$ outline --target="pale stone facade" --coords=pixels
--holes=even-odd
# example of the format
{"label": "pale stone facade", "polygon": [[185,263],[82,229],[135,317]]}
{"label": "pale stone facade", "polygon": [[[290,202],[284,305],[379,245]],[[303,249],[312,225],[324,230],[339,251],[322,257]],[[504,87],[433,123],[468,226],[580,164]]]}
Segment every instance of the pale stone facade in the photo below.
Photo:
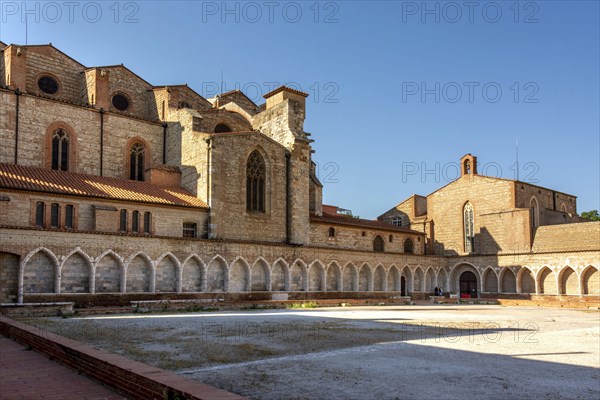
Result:
{"label": "pale stone facade", "polygon": [[[477,294],[551,293],[556,294],[598,294],[598,243],[588,238],[598,232],[598,224],[554,224],[575,221],[575,197],[522,183],[468,174],[427,197],[415,196],[382,216],[380,223],[326,213],[322,201],[322,186],[315,174],[310,135],[304,131],[306,94],[283,87],[265,95],[266,103],[258,105],[237,90],[207,100],[185,85],[154,86],[123,66],[87,67],[52,46],[7,46],[0,49],[0,227],[0,301],[36,300],[36,296],[69,294],[82,296],[141,293],[333,292],[344,298],[351,292],[391,292],[395,295],[430,293],[435,286],[461,293],[461,277],[466,270],[475,273]],[[463,206],[470,200],[475,214],[473,244],[475,251],[464,251]],[[565,231],[554,231],[555,226],[573,227],[572,233],[587,244],[580,246],[560,240]],[[536,229],[530,227],[532,197],[537,202]]]}

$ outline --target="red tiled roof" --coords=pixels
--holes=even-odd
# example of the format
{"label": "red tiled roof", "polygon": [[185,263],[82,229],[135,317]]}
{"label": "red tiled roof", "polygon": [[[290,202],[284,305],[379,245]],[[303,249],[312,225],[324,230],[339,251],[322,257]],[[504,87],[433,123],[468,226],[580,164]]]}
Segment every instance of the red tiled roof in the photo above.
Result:
{"label": "red tiled roof", "polygon": [[5,163],[0,163],[0,188],[68,195],[138,202],[200,208],[208,208],[207,204],[182,187],[163,187],[146,182],[134,181],[123,179],[51,170],[34,167],[30,167]]}
{"label": "red tiled roof", "polygon": [[393,225],[382,221],[359,219],[348,216],[334,215],[324,213],[322,217],[311,213],[310,218],[311,222],[317,222],[330,224],[352,226],[375,229],[408,233],[424,235],[424,233],[406,228]]}
{"label": "red tiled roof", "polygon": [[263,96],[265,99],[285,90],[290,92],[304,97],[308,97],[309,95],[310,94],[290,88],[286,86],[281,86]]}

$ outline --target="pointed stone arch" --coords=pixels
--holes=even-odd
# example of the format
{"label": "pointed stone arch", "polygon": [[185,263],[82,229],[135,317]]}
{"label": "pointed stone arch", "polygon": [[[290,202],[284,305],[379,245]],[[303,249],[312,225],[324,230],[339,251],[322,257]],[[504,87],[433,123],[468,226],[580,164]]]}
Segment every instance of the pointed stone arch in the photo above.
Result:
{"label": "pointed stone arch", "polygon": [[76,248],[69,253],[64,257],[59,270],[60,289],[59,293],[90,293],[90,280],[92,276],[92,271],[93,267],[91,258],[83,251],[79,248]]}
{"label": "pointed stone arch", "polygon": [[536,294],[536,289],[535,276],[532,270],[527,267],[521,267],[518,272],[516,281],[518,293],[529,294]]}
{"label": "pointed stone arch", "polygon": [[26,255],[21,264],[20,272],[20,276],[22,280],[22,292],[19,297],[24,293],[57,293],[59,264],[58,259],[54,253],[45,247],[38,247]]}
{"label": "pointed stone arch", "polygon": [[386,291],[387,283],[387,276],[384,268],[382,264],[379,264],[376,268],[374,272],[373,281],[373,291]]}
{"label": "pointed stone arch", "polygon": [[325,267],[320,260],[315,260],[310,264],[309,269],[308,276],[309,286],[308,291],[325,291],[325,287],[326,273]]}
{"label": "pointed stone arch", "polygon": [[413,291],[413,275],[412,271],[408,265],[405,265],[402,269],[400,273],[401,287],[401,294],[404,296],[409,296]]}
{"label": "pointed stone arch", "polygon": [[284,259],[280,257],[273,263],[271,275],[272,289],[274,291],[289,291],[290,283],[290,276],[289,265]]}
{"label": "pointed stone arch", "polygon": [[345,264],[343,271],[343,277],[342,290],[348,292],[353,292],[358,290],[358,271],[356,267],[351,261]]}
{"label": "pointed stone arch", "polygon": [[176,256],[170,252],[166,252],[159,257],[156,262],[155,277],[155,292],[179,292],[181,287],[180,283],[181,279],[180,280],[181,267],[180,263]]}
{"label": "pointed stone arch", "polygon": [[295,260],[290,269],[290,291],[308,291],[308,275],[307,266],[305,262],[300,259]]}
{"label": "pointed stone arch", "polygon": [[121,292],[123,288],[122,283],[124,279],[124,267],[123,258],[113,251],[108,249],[96,258],[94,272],[95,282],[94,289],[96,293],[116,293]]}
{"label": "pointed stone arch", "polygon": [[589,265],[581,272],[580,279],[581,295],[600,295],[600,273],[597,266]]}
{"label": "pointed stone arch", "polygon": [[250,291],[250,286],[251,284],[250,279],[251,269],[249,263],[242,257],[238,257],[230,264],[229,273],[229,292],[245,292]]}
{"label": "pointed stone arch", "polygon": [[387,291],[401,292],[401,288],[400,275],[398,269],[395,265],[392,265],[389,270],[387,274]]}
{"label": "pointed stone arch", "polygon": [[477,295],[479,296],[479,293],[481,289],[481,283],[482,279],[478,269],[474,264],[467,262],[459,262],[452,267],[450,271],[450,292],[460,294],[460,286],[461,278],[465,272],[471,272],[474,276],[475,274]]}
{"label": "pointed stone arch", "polygon": [[499,277],[499,293],[517,293],[517,282],[515,274],[511,268],[506,267],[501,270]]}
{"label": "pointed stone arch", "polygon": [[482,277],[482,287],[481,291],[491,293],[499,293],[499,280],[495,270],[491,267],[487,267],[483,272]]}
{"label": "pointed stone arch", "polygon": [[425,284],[424,291],[427,292],[434,292],[435,284],[435,273],[433,267],[428,267],[425,273]]}
{"label": "pointed stone arch", "polygon": [[223,257],[219,255],[215,255],[209,262],[207,268],[207,282],[206,291],[211,292],[224,292],[228,290],[228,265],[226,261]]}
{"label": "pointed stone arch", "polygon": [[445,268],[443,267],[441,268],[440,268],[437,274],[437,287],[442,290],[443,294],[444,293],[448,290],[449,286],[448,281],[448,275]]}
{"label": "pointed stone arch", "polygon": [[578,276],[573,268],[569,266],[565,266],[559,271],[558,276],[558,294],[571,295],[580,295],[580,280]]}
{"label": "pointed stone arch", "polygon": [[336,261],[332,261],[327,268],[326,277],[326,292],[338,292],[342,290],[343,283],[342,280],[342,271],[340,265]]}
{"label": "pointed stone arch", "polygon": [[128,258],[125,269],[126,270],[125,281],[126,293],[136,292],[151,292],[151,285],[153,278],[153,263],[151,258],[143,252],[137,252]]}
{"label": "pointed stone arch", "polygon": [[549,266],[544,265],[538,272],[536,277],[537,287],[538,288],[537,293],[540,294],[551,294],[555,295],[558,294],[557,281],[556,275]]}
{"label": "pointed stone arch", "polygon": [[423,270],[421,266],[417,266],[414,271],[413,276],[413,283],[412,287],[414,292],[423,292],[425,289],[425,276]]}
{"label": "pointed stone arch", "polygon": [[201,292],[206,291],[206,266],[201,258],[197,254],[192,254],[186,258],[182,264],[182,292]]}
{"label": "pointed stone arch", "polygon": [[358,282],[359,286],[358,291],[373,291],[373,273],[371,268],[369,264],[365,262],[360,268],[359,273]]}
{"label": "pointed stone arch", "polygon": [[269,267],[269,263],[262,257],[259,257],[254,263],[251,270],[251,291],[271,291],[271,271]]}

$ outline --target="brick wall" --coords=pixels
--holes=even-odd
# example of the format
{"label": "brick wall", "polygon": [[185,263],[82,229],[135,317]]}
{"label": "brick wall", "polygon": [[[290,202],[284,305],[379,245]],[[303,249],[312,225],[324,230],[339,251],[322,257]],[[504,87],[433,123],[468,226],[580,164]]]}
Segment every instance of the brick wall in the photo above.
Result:
{"label": "brick wall", "polygon": [[200,400],[205,399],[241,400],[243,397],[207,385],[183,378],[173,373],[130,360],[122,356],[98,350],[92,347],[28,325],[11,320],[5,317],[0,317],[0,333],[26,346],[47,356],[56,361],[116,390],[131,399],[154,399],[158,400],[180,398]]}
{"label": "brick wall", "polygon": [[140,233],[143,233],[143,217],[145,212],[149,212],[151,216],[150,234],[155,235],[181,237],[183,233],[183,222],[196,223],[200,235],[205,224],[207,216],[207,210],[188,208],[163,206],[144,203],[127,203],[79,197],[50,195],[41,193],[29,193],[6,191],[0,190],[0,195],[6,196],[11,200],[0,202],[0,225],[11,226],[29,227],[35,225],[35,203],[44,202],[46,206],[45,214],[48,220],[45,227],[49,229],[50,204],[57,203],[61,206],[61,221],[59,229],[65,229],[65,222],[64,218],[66,205],[73,205],[75,210],[75,220],[74,229],[82,231],[119,233],[119,226],[120,210],[127,210],[128,216],[127,233],[132,233],[132,212],[137,210],[140,214]]}

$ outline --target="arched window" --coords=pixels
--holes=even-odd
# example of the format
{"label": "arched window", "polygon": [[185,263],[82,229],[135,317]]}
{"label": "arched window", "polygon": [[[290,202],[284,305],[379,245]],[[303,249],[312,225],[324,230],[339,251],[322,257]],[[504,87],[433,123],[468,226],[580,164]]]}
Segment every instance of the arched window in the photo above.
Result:
{"label": "arched window", "polygon": [[329,237],[335,237],[335,228],[331,227],[330,227],[328,231]]}
{"label": "arched window", "polygon": [[52,169],[54,170],[67,171],[69,163],[69,137],[64,129],[57,129],[54,133],[52,137]]}
{"label": "arched window", "polygon": [[464,161],[464,174],[469,175],[471,172],[471,163],[468,159]]}
{"label": "arched window", "polygon": [[376,236],[373,242],[373,251],[378,252],[384,252],[384,239],[380,236]]}
{"label": "arched window", "polygon": [[130,149],[130,179],[133,180],[144,181],[144,159],[145,151],[144,146],[140,143],[134,143]]}
{"label": "arched window", "polygon": [[537,201],[535,197],[532,197],[530,203],[530,214],[531,228],[534,229],[538,227],[539,225],[539,210]]}
{"label": "arched window", "polygon": [[255,150],[250,155],[247,162],[247,169],[246,173],[247,179],[246,191],[247,205],[247,211],[260,212],[265,212],[265,189],[266,171],[264,159],[259,152]]}
{"label": "arched window", "polygon": [[404,253],[411,254],[414,252],[414,244],[412,239],[408,238],[404,241]]}
{"label": "arched window", "polygon": [[465,250],[466,253],[472,253],[474,250],[474,217],[473,208],[470,203],[466,203],[463,210],[464,226]]}
{"label": "arched window", "polygon": [[230,127],[228,125],[224,124],[218,124],[215,128],[214,132],[217,133],[223,133],[230,132],[232,131]]}

